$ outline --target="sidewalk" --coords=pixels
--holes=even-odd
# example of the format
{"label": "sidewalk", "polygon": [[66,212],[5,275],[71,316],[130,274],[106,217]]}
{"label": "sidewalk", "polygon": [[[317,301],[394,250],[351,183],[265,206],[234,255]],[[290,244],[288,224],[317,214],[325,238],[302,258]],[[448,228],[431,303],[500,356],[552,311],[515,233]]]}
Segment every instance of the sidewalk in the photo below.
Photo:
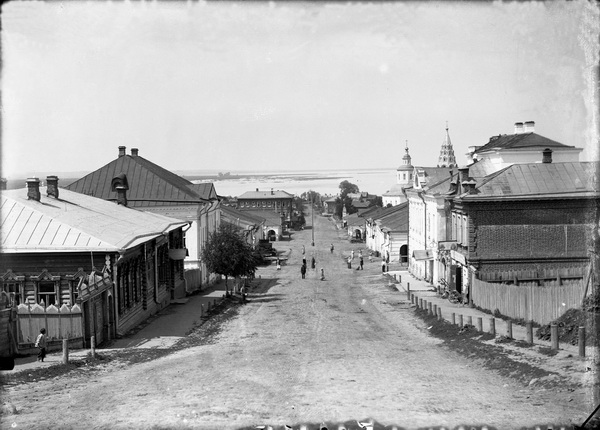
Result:
{"label": "sidewalk", "polygon": [[[414,294],[416,298],[426,300],[441,309],[443,319],[451,323],[451,314],[454,313],[456,324],[459,324],[459,315],[463,315],[463,324],[467,324],[468,317],[472,318],[472,325],[477,326],[477,318],[481,317],[483,321],[483,332],[490,333],[490,320],[494,317],[495,325],[496,336],[506,336],[507,332],[507,322],[500,318],[496,318],[489,314],[462,304],[454,304],[445,299],[441,298],[434,290],[434,286],[424,281],[418,280],[406,271],[391,271],[387,273],[393,278],[401,279],[401,283],[396,284],[397,289],[406,296],[407,286],[410,285],[410,292]],[[559,355],[572,355],[574,358],[578,356],[578,346],[565,343],[559,343]],[[526,327],[520,325],[512,324],[512,339],[526,341],[527,339]],[[535,333],[536,328],[534,327],[533,343],[537,346],[550,348],[551,344],[550,341],[546,341],[536,338]],[[586,346],[586,357],[589,358],[594,354],[594,347]]]}
{"label": "sidewalk", "polygon": [[[170,305],[153,316],[136,328],[134,332],[112,342],[105,348],[96,348],[97,352],[128,348],[153,349],[165,349],[170,347],[186,335],[200,318],[201,304],[206,310],[209,303],[220,300],[225,294],[225,282],[221,281],[200,292],[198,295],[194,295],[172,301]],[[21,372],[62,363],[62,351],[55,351],[47,354],[44,362],[37,362],[36,355],[16,358],[14,370],[9,371],[0,371],[0,375]],[[89,353],[90,349],[69,350],[69,359],[81,359]],[[229,286],[233,285],[230,279]]]}

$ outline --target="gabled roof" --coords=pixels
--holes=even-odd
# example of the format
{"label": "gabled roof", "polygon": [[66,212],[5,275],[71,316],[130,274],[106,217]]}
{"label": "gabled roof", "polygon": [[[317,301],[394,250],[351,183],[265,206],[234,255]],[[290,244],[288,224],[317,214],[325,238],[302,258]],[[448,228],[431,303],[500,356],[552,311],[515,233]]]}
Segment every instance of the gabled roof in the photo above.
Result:
{"label": "gabled roof", "polygon": [[378,206],[374,206],[372,207],[367,209],[361,212],[359,212],[359,216],[365,219],[375,219],[379,213],[380,214],[383,210],[389,208],[383,208]]}
{"label": "gabled roof", "polygon": [[492,174],[480,181],[475,187],[475,194],[461,194],[460,199],[465,201],[480,200],[531,199],[574,198],[589,198],[600,197],[599,186],[600,162],[565,162],[563,163],[539,163],[515,164]]}
{"label": "gabled roof", "polygon": [[63,189],[60,190],[59,198],[47,197],[45,187],[40,187],[41,196],[40,201],[28,199],[26,189],[3,191],[1,196],[0,253],[28,252],[119,252],[133,247],[188,224],[179,220],[122,206],[112,202]]}
{"label": "gabled roof", "polygon": [[542,148],[540,149],[549,148],[554,150],[569,149],[574,149],[574,146],[570,146],[557,142],[533,132],[521,133],[509,135],[501,135],[491,137],[488,143],[474,151],[474,154],[477,154],[490,151],[503,150],[512,150]]}
{"label": "gabled roof", "polygon": [[218,197],[213,183],[199,183],[197,184],[193,183],[188,186],[192,191],[196,193],[199,197],[206,200],[210,200],[217,199]]}
{"label": "gabled roof", "polygon": [[244,210],[240,211],[246,213],[256,217],[264,219],[266,224],[273,225],[282,225],[282,215],[276,212],[267,210]]}
{"label": "gabled roof", "polygon": [[117,193],[112,191],[111,184],[112,179],[122,173],[126,175],[129,187],[127,191],[128,207],[150,207],[195,204],[208,200],[217,198],[213,184],[195,184],[153,163],[138,155],[122,155],[97,170],[66,186],[65,189],[108,200],[116,201]]}
{"label": "gabled roof", "polygon": [[408,231],[409,211],[409,202],[405,202],[399,205],[394,206],[377,218],[377,221],[380,225],[382,229],[386,229],[393,232],[398,231]]}
{"label": "gabled roof", "polygon": [[239,219],[249,224],[254,224],[259,225],[265,223],[265,218],[254,213],[250,213],[250,211],[242,211],[237,209],[230,206],[220,206],[221,211],[224,218],[231,220],[235,220]]}
{"label": "gabled roof", "polygon": [[347,215],[345,219],[347,223],[348,226],[364,225],[365,223],[365,219],[361,217],[360,217],[358,213],[352,213],[354,214]]}
{"label": "gabled roof", "polygon": [[287,199],[291,199],[294,197],[293,195],[281,190],[274,190],[272,191],[248,191],[239,196],[238,195],[238,200],[243,199],[279,199],[283,198]]}

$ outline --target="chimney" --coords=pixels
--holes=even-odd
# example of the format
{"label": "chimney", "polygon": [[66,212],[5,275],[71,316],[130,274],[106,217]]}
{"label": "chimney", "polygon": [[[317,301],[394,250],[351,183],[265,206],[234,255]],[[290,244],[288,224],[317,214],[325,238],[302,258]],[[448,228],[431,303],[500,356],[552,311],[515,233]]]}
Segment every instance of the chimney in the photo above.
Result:
{"label": "chimney", "polygon": [[472,179],[471,180],[465,181],[461,183],[461,184],[463,188],[463,192],[470,194],[474,194],[475,193],[475,189],[476,181]]}
{"label": "chimney", "polygon": [[552,150],[548,148],[547,148],[543,150],[543,154],[542,163],[552,163]]}
{"label": "chimney", "polygon": [[26,182],[28,190],[28,199],[32,199],[38,201],[40,201],[41,196],[39,188],[40,184],[40,182],[38,178],[34,177],[26,179]]}
{"label": "chimney", "polygon": [[535,131],[535,122],[533,121],[528,121],[524,123],[524,133],[531,133]]}
{"label": "chimney", "polygon": [[520,134],[524,132],[523,129],[524,126],[522,122],[516,122],[514,125],[515,128],[514,133],[515,134]]}
{"label": "chimney", "polygon": [[463,168],[458,168],[458,173],[459,177],[458,178],[458,182],[461,183],[468,180],[469,176],[469,167],[461,167]]}
{"label": "chimney", "polygon": [[122,157],[126,155],[126,147],[124,146],[119,146],[118,148],[119,150],[118,157]]}
{"label": "chimney", "polygon": [[138,156],[138,148],[131,148],[131,156]]}
{"label": "chimney", "polygon": [[51,196],[57,199],[58,199],[59,195],[58,182],[59,178],[57,176],[53,175],[52,176],[48,176],[46,177],[47,187],[47,196]]}
{"label": "chimney", "polygon": [[0,191],[6,190],[7,188],[7,179],[5,178],[0,178]]}
{"label": "chimney", "polygon": [[127,201],[126,192],[128,188],[129,187],[118,185],[120,186],[116,186],[117,196],[117,204],[125,206],[127,206]]}

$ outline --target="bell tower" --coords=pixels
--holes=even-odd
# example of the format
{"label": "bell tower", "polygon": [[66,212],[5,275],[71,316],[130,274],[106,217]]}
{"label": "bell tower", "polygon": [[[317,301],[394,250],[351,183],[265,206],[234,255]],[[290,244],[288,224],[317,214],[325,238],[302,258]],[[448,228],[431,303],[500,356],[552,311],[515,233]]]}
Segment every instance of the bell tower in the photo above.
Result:
{"label": "bell tower", "polygon": [[446,135],[442,145],[438,161],[437,167],[456,167],[457,165],[456,160],[449,133],[448,123],[446,121]]}
{"label": "bell tower", "polygon": [[403,187],[410,187],[412,183],[413,177],[413,167],[411,163],[411,157],[409,153],[408,142],[407,140],[405,143],[405,153],[402,159],[402,164],[397,170],[397,184]]}

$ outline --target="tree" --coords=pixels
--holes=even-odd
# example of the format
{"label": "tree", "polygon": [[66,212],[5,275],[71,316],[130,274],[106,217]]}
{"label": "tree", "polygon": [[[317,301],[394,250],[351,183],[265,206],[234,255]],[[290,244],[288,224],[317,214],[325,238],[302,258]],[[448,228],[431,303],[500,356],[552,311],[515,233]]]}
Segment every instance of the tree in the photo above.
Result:
{"label": "tree", "polygon": [[226,291],[228,277],[253,276],[258,265],[258,260],[254,257],[252,247],[243,240],[240,228],[232,224],[226,222],[222,222],[218,231],[210,233],[205,246],[201,254],[204,262],[210,272],[219,274],[225,277]]}
{"label": "tree", "polygon": [[343,208],[344,207],[346,208],[346,212],[349,214],[353,213],[357,211],[352,205],[352,198],[349,197],[348,194],[355,193],[359,193],[359,188],[357,185],[353,184],[346,180],[339,183],[340,195],[336,200],[336,214],[340,217],[342,216]]}

